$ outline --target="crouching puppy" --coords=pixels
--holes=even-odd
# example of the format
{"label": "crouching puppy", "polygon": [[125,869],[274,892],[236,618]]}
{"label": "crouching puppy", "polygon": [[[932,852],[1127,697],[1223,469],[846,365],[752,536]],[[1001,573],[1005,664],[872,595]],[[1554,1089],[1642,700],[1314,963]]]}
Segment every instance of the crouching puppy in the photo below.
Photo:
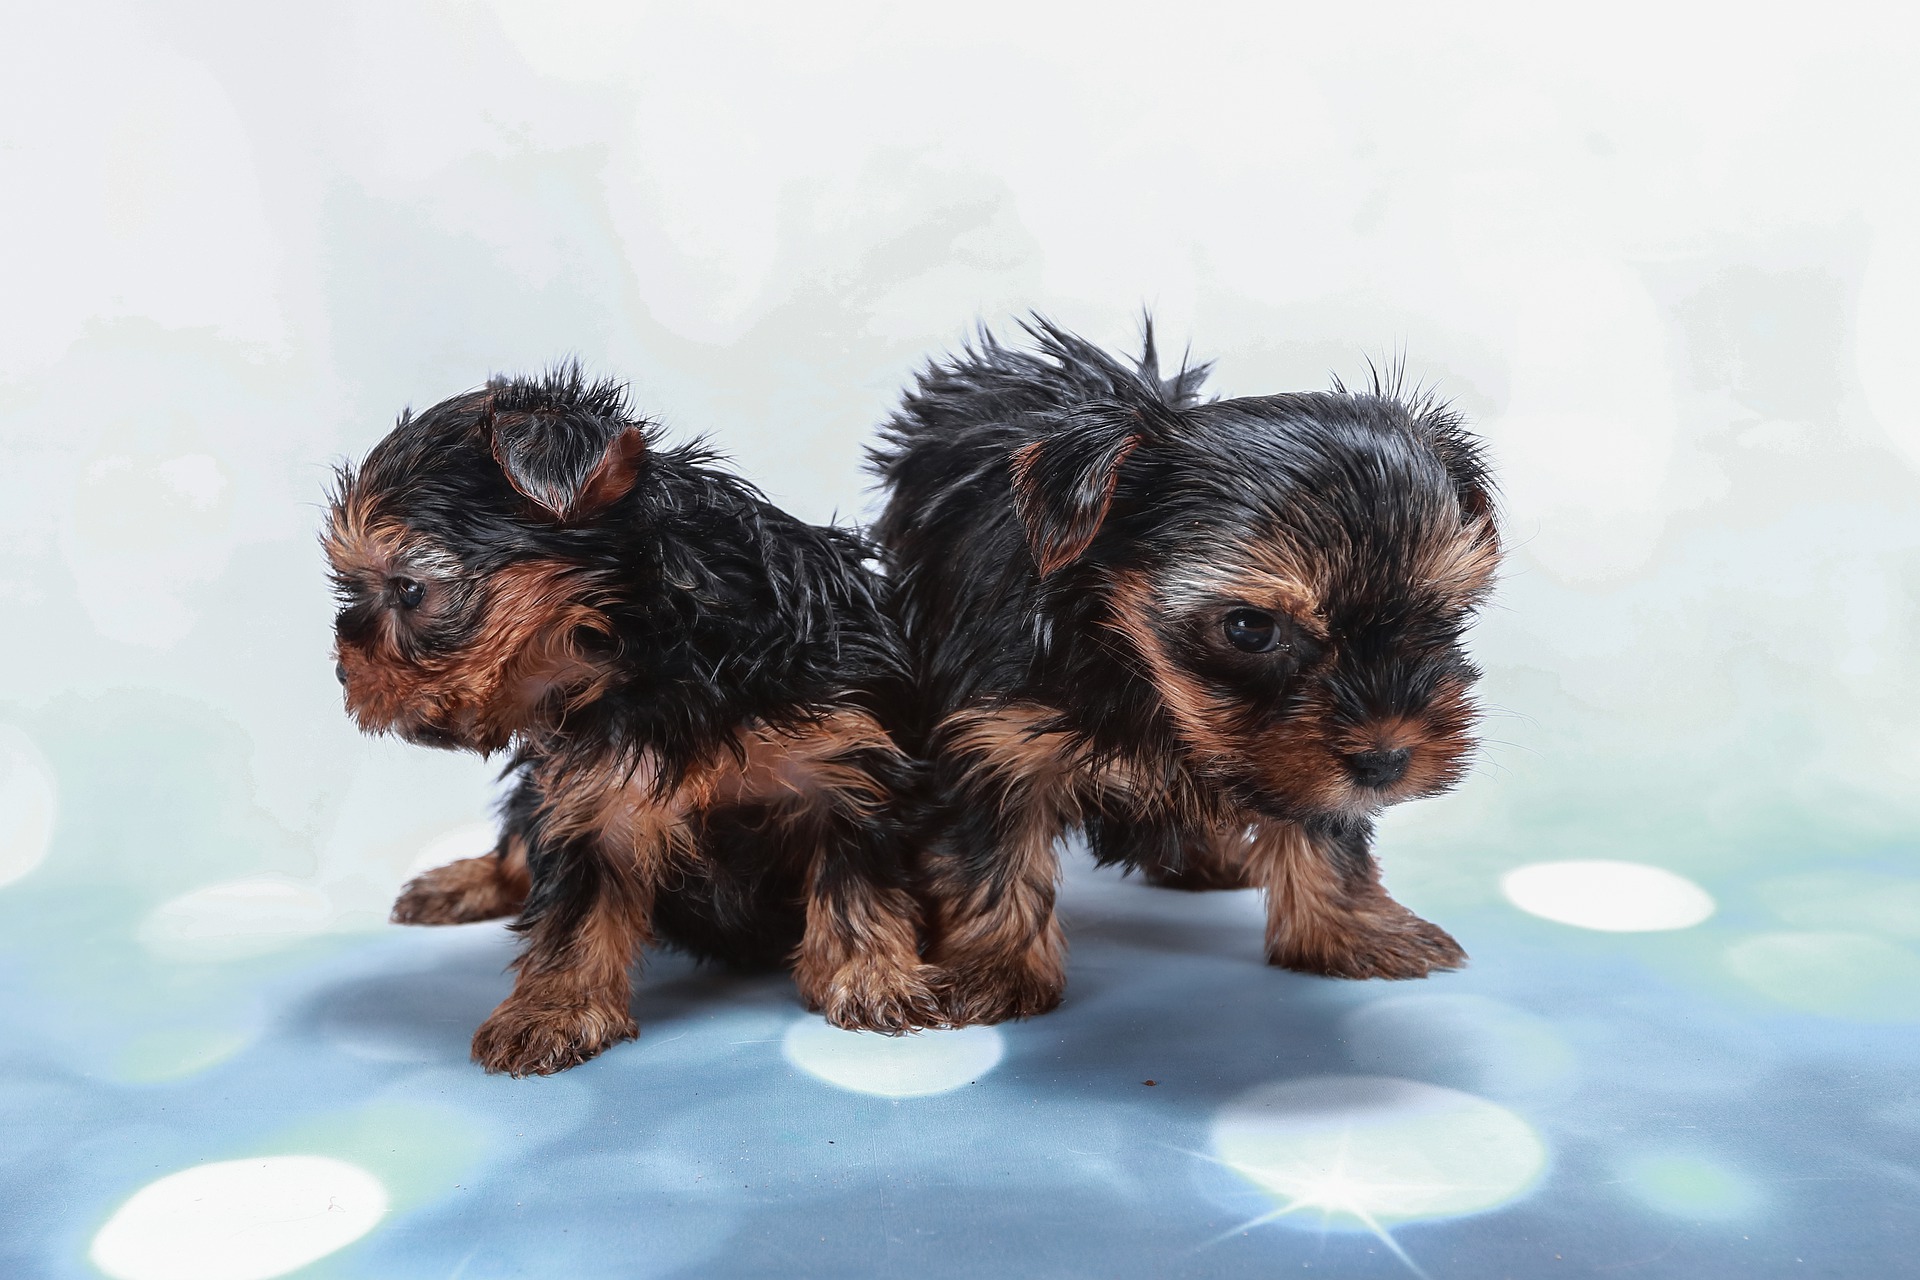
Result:
{"label": "crouching puppy", "polygon": [[1033,324],[1033,352],[983,342],[920,376],[872,460],[891,493],[877,533],[888,555],[923,703],[919,718],[935,786],[925,858],[931,959],[943,972],[942,1006],[956,1024],[1041,1014],[1062,996],[1064,945],[1054,911],[1057,836],[1078,825],[1099,861],[1143,869],[1155,882],[1183,888],[1262,887],[1267,893],[1267,959],[1288,969],[1351,978],[1412,978],[1465,963],[1456,941],[1389,897],[1370,849],[1373,815],[1388,804],[1441,791],[1458,779],[1471,746],[1473,668],[1460,641],[1492,583],[1500,549],[1480,450],[1453,415],[1390,387],[1201,402],[1202,367],[1160,376],[1149,330],[1143,360],[1126,364],[1046,322]]}
{"label": "crouching puppy", "polygon": [[698,447],[663,448],[655,428],[627,412],[623,387],[588,383],[571,367],[537,379],[503,379],[402,419],[358,468],[341,472],[323,539],[338,593],[337,668],[349,712],[364,731],[487,754],[512,748],[519,777],[495,852],[431,872],[408,886],[394,912],[401,922],[441,923],[516,915],[525,940],[513,992],[477,1031],[472,1054],[489,1071],[539,1075],[567,1068],[638,1032],[629,1011],[631,963],[655,939],[733,964],[790,960],[803,1000],[841,1026],[898,1033],[931,1020],[933,1009],[892,801],[905,765],[883,724],[903,667],[899,636],[879,603],[864,544],[847,532],[807,525],[777,510]]}

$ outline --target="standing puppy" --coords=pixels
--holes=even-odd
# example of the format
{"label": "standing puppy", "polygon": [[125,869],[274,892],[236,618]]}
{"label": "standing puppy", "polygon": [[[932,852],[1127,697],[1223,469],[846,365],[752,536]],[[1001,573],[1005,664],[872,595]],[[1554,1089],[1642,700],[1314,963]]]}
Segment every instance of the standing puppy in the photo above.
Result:
{"label": "standing puppy", "polygon": [[954,1023],[990,1022],[1048,1011],[1062,995],[1064,944],[1054,913],[1057,836],[1080,825],[1099,861],[1143,868],[1157,882],[1188,888],[1259,886],[1268,892],[1267,956],[1273,964],[1328,976],[1410,978],[1465,962],[1454,939],[1389,898],[1370,850],[1372,816],[1388,804],[1441,791],[1459,778],[1472,741],[1469,689],[1477,676],[1459,642],[1491,584],[1500,552],[1480,450],[1450,413],[1386,388],[1199,402],[1204,367],[1161,378],[1149,333],[1139,366],[1128,366],[1060,328],[1037,321],[1031,354],[992,340],[922,374],[872,460],[891,492],[877,534],[888,552],[923,701],[918,728],[933,765],[935,791],[925,870],[943,1008]]}
{"label": "standing puppy", "polygon": [[745,962],[790,956],[803,999],[838,1025],[898,1033],[933,1016],[891,803],[903,764],[881,721],[903,669],[898,633],[881,608],[857,538],[787,517],[697,447],[662,448],[653,426],[628,414],[621,386],[584,383],[576,366],[537,380],[499,380],[402,420],[356,470],[342,471],[324,539],[338,593],[337,672],[361,729],[486,754],[513,747],[520,772],[499,848],[414,881],[395,908],[395,919],[437,924],[517,913],[526,940],[513,993],[477,1031],[472,1053],[486,1069],[520,1075],[565,1069],[638,1032],[629,1012],[629,964],[655,936],[706,957]]}

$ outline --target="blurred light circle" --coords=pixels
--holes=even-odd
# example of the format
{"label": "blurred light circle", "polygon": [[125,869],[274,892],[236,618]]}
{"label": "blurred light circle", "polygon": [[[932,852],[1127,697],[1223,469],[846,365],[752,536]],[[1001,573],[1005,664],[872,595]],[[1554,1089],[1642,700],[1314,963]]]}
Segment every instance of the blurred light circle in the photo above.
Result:
{"label": "blurred light circle", "polygon": [[1712,1158],[1693,1153],[1668,1153],[1641,1154],[1620,1163],[1621,1183],[1634,1198],[1658,1212],[1691,1221],[1729,1221],[1750,1216],[1765,1203],[1756,1185],[1738,1170]]}
{"label": "blurred light circle", "polygon": [[279,876],[259,876],[205,886],[165,902],[148,915],[138,929],[139,940],[150,952],[167,959],[196,960],[227,960],[269,953],[327,932],[337,915],[331,897],[316,888]]}
{"label": "blurred light circle", "polygon": [[135,1083],[153,1083],[182,1079],[226,1062],[247,1048],[256,1036],[252,1026],[181,1025],[157,1027],[133,1036],[115,1058],[112,1073],[120,1080]]}
{"label": "blurred light circle", "polygon": [[1425,994],[1378,997],[1340,1018],[1338,1034],[1354,1067],[1373,1074],[1412,1078],[1496,1099],[1535,1098],[1567,1089],[1578,1073],[1578,1055],[1548,1021],[1510,1004],[1475,994]]}
{"label": "blurred light circle", "polygon": [[1501,880],[1502,891],[1512,904],[1530,914],[1571,926],[1606,932],[1649,932],[1687,928],[1707,920],[1715,910],[1714,900],[1696,883],[1663,868],[1633,862],[1604,860],[1578,860],[1532,864],[1509,872]]}
{"label": "blurred light circle", "polygon": [[30,738],[15,727],[0,725],[0,886],[25,877],[45,859],[49,848],[57,805],[57,792],[52,769]]}
{"label": "blurred light circle", "polygon": [[475,822],[461,825],[442,834],[421,847],[402,874],[404,880],[410,880],[427,872],[454,862],[491,853],[499,840],[497,824],[490,822]]}
{"label": "blurred light circle", "polygon": [[1920,957],[1911,949],[1876,936],[1842,931],[1769,932],[1732,944],[1724,954],[1724,964],[1735,977],[1761,995],[1791,1008],[1814,1014],[1870,1022],[1920,1021]]}
{"label": "blurred light circle", "polygon": [[790,1063],[824,1082],[853,1092],[896,1098],[941,1094],[968,1085],[994,1069],[1004,1055],[1004,1041],[997,1028],[984,1026],[947,1030],[931,1030],[900,1036],[842,1030],[815,1016],[793,1022],[782,1039],[783,1053]]}
{"label": "blurred light circle", "polygon": [[1214,1151],[1224,1163],[1281,1201],[1274,1219],[1314,1229],[1378,1230],[1395,1223],[1481,1212],[1513,1200],[1531,1189],[1546,1165],[1547,1148],[1529,1124],[1504,1107],[1460,1091],[1410,1080],[1376,1076],[1323,1076],[1269,1083],[1246,1093],[1220,1110],[1211,1129]]}
{"label": "blurred light circle", "polygon": [[89,1255],[95,1266],[115,1280],[265,1280],[295,1271],[357,1240],[373,1228],[388,1210],[388,1192],[374,1176],[357,1166],[324,1156],[290,1155],[204,1164],[169,1175],[137,1191],[97,1233]]}

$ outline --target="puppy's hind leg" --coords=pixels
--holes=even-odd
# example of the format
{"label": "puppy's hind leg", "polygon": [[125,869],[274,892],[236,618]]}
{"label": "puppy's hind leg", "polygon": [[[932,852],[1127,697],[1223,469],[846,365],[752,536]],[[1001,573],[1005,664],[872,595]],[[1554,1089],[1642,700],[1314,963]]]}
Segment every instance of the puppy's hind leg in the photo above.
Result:
{"label": "puppy's hind leg", "polygon": [[1249,868],[1251,848],[1250,831],[1245,825],[1214,825],[1171,827],[1141,831],[1124,846],[1111,831],[1113,823],[1103,823],[1099,835],[1089,823],[1089,837],[1102,861],[1123,861],[1139,867],[1146,882],[1152,886],[1189,892],[1235,890],[1257,887]]}
{"label": "puppy's hind leg", "polygon": [[1250,870],[1268,894],[1267,956],[1272,965],[1332,977],[1408,979],[1465,966],[1467,955],[1451,935],[1392,900],[1381,883],[1378,866],[1369,849],[1370,825],[1346,831],[1317,831],[1294,823],[1264,822],[1257,827],[1251,846]]}
{"label": "puppy's hind leg", "polygon": [[519,914],[530,892],[525,835],[511,831],[504,833],[493,852],[460,860],[418,875],[403,888],[392,909],[391,920],[399,924],[430,925],[458,924],[497,919]]}
{"label": "puppy's hind leg", "polygon": [[491,853],[450,863],[417,876],[402,889],[389,916],[397,924],[434,925],[469,923],[518,915],[525,903],[530,889],[528,842],[538,802],[538,791],[530,776],[523,770],[503,810],[500,835]]}
{"label": "puppy's hind leg", "polygon": [[1060,1004],[1065,984],[1065,940],[1055,909],[1059,868],[1051,825],[1023,820],[1021,814],[997,831],[999,824],[975,818],[955,824],[927,853],[926,891],[932,905],[933,961],[941,972],[938,994],[945,1019],[952,1025],[988,1024],[1046,1013]]}

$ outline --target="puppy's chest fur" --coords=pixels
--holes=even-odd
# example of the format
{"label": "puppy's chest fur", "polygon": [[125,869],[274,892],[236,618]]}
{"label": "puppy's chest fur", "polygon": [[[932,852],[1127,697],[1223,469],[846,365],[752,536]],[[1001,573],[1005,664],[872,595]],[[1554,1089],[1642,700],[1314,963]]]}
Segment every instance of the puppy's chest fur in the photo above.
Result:
{"label": "puppy's chest fur", "polygon": [[886,801],[886,788],[869,767],[876,759],[897,755],[897,749],[880,725],[864,712],[843,708],[791,727],[752,724],[738,731],[732,742],[684,771],[676,785],[661,787],[662,760],[650,750],[583,766],[555,756],[534,762],[533,771],[544,800],[544,830],[552,839],[589,840],[609,856],[634,858],[642,867],[702,858],[695,830],[702,821],[728,811],[755,810],[766,824],[792,826],[829,810],[869,813]]}

